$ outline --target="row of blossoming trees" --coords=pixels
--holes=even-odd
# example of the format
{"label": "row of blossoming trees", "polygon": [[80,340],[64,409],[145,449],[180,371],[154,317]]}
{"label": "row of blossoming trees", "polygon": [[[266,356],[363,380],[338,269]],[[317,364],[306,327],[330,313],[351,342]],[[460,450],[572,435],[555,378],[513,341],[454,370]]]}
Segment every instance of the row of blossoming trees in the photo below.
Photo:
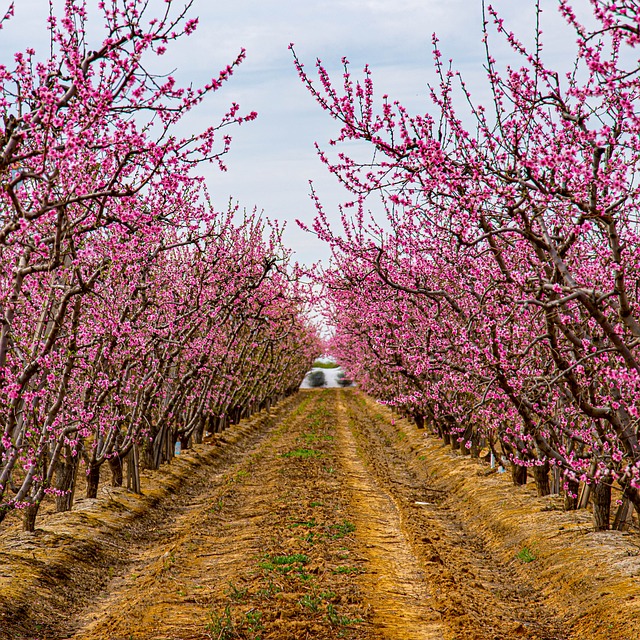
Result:
{"label": "row of blossoming trees", "polygon": [[[197,23],[171,1],[161,4],[162,13],[150,17],[150,3],[140,0],[110,0],[98,3],[98,21],[107,31],[100,47],[91,50],[87,42],[87,6],[82,0],[65,0],[61,16],[50,16],[51,57],[42,62],[31,48],[16,55],[14,67],[0,66],[0,262],[0,522],[10,511],[23,508],[25,528],[32,529],[43,497],[53,494],[59,511],[71,509],[80,462],[86,472],[86,496],[95,498],[103,465],[111,468],[114,485],[122,484],[124,461],[129,486],[139,491],[139,466],[155,468],[172,456],[177,439],[186,446],[295,390],[320,348],[315,334],[304,318],[302,290],[292,276],[277,228],[268,227],[254,214],[220,213],[211,208],[203,182],[191,170],[201,162],[221,162],[231,140],[222,130],[255,117],[254,113],[242,116],[235,104],[217,124],[189,138],[177,134],[179,122],[232,74],[245,52],[201,89],[178,87],[172,77],[153,76],[146,68],[171,42],[192,32]],[[0,26],[11,28],[11,8]]]}
{"label": "row of blossoming trees", "polygon": [[[335,329],[334,354],[365,390],[428,423],[456,447],[475,454],[485,441],[512,463],[514,481],[522,485],[531,469],[540,495],[548,494],[555,480],[565,491],[567,504],[575,506],[579,486],[583,505],[591,494],[597,528],[608,528],[611,493],[623,504],[618,514],[624,521],[630,504],[640,507],[640,307],[639,171],[640,167],[640,71],[636,57],[640,36],[640,8],[632,1],[590,0],[592,28],[583,27],[568,0],[559,0],[559,10],[577,37],[577,60],[564,74],[544,64],[539,28],[530,47],[519,41],[490,6],[485,11],[486,66],[491,108],[475,104],[460,75],[444,62],[434,37],[434,59],[439,81],[431,90],[432,112],[416,116],[386,96],[376,103],[369,69],[356,82],[346,65],[342,82],[336,85],[319,61],[316,82],[295,58],[302,79],[323,109],[341,124],[336,155],[320,152],[326,165],[353,194],[353,202],[345,204],[342,231],[333,231],[319,204],[314,231],[333,246],[333,265],[323,274]],[[521,62],[501,69],[491,55],[490,34],[504,38]],[[353,141],[367,141],[374,153],[364,160],[348,149]],[[368,214],[371,206],[383,215]]]}

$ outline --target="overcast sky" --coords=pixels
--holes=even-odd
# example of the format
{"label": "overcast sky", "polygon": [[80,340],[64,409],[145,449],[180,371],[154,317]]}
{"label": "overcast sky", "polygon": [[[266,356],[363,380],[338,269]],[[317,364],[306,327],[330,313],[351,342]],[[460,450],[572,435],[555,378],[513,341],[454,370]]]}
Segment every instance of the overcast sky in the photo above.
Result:
{"label": "overcast sky", "polygon": [[[444,58],[453,58],[480,102],[487,97],[483,80],[481,36],[481,0],[224,0],[195,0],[192,14],[200,17],[199,30],[181,45],[169,49],[162,61],[168,70],[177,68],[180,81],[204,82],[234,58],[243,46],[247,51],[247,59],[223,90],[202,109],[192,114],[186,126],[195,131],[217,120],[231,101],[239,102],[244,111],[257,110],[259,119],[233,131],[233,148],[226,161],[230,171],[222,175],[212,169],[205,171],[215,204],[222,209],[231,197],[249,210],[256,206],[269,217],[287,221],[286,241],[301,262],[327,261],[328,250],[311,235],[298,229],[295,218],[311,224],[315,211],[309,196],[309,179],[313,181],[330,215],[336,210],[338,202],[349,199],[317,159],[313,142],[324,146],[337,129],[299,82],[287,47],[291,41],[310,72],[317,57],[340,78],[342,56],[349,58],[354,72],[370,64],[378,97],[385,93],[404,102],[413,112],[430,110],[426,86],[432,79],[431,33],[438,33]],[[48,13],[48,0],[16,0],[16,18],[0,34],[0,62],[9,65],[14,51],[35,45],[39,51],[46,52],[44,24]],[[574,36],[564,26],[556,11],[557,0],[542,0],[546,58],[563,70],[571,64]],[[527,41],[533,35],[534,0],[493,0],[509,27]],[[500,60],[510,55],[497,40],[493,55]],[[0,9],[9,5],[8,0],[0,0]],[[575,0],[584,9],[588,0]]]}

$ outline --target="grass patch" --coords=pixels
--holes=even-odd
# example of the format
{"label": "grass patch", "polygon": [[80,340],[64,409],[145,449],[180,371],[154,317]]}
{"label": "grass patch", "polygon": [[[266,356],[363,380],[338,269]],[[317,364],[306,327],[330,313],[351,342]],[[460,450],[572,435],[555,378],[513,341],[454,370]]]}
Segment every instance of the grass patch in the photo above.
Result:
{"label": "grass patch", "polygon": [[282,591],[281,587],[273,583],[273,581],[269,578],[266,586],[261,589],[257,591],[257,596],[259,597],[268,599],[272,597],[277,593]]}
{"label": "grass patch", "polygon": [[332,626],[349,626],[355,624],[361,623],[364,621],[360,618],[350,618],[343,615],[339,615],[334,605],[328,603],[327,608],[327,618]]}
{"label": "grass patch", "polygon": [[210,637],[216,640],[232,640],[240,638],[250,638],[256,640],[260,639],[262,635],[256,635],[263,631],[264,627],[261,621],[262,616],[262,612],[254,609],[251,609],[238,618],[234,617],[229,605],[226,605],[224,612],[218,614],[213,613],[211,617],[211,622],[206,625],[205,629],[208,633]]}
{"label": "grass patch", "polygon": [[231,613],[230,606],[227,605],[223,613],[217,614],[216,613],[212,614],[212,621],[205,626],[206,631],[210,633],[212,638],[213,637],[219,640],[231,640],[237,636],[237,628]]}
{"label": "grass patch", "polygon": [[308,556],[301,554],[293,554],[288,556],[273,556],[269,557],[264,561],[259,563],[259,567],[267,571],[275,571],[283,574],[287,574],[294,570],[297,570],[302,578],[306,579],[307,574],[301,568],[309,562]]}
{"label": "grass patch", "polygon": [[323,455],[322,452],[317,451],[313,449],[298,448],[283,454],[282,453],[282,457],[289,458],[299,458],[304,459],[321,457]]}
{"label": "grass patch", "polygon": [[230,590],[226,593],[232,600],[241,601],[246,597],[248,592],[248,588],[239,588],[232,584],[234,583],[229,582]]}
{"label": "grass patch", "polygon": [[317,612],[322,604],[322,598],[317,596],[313,596],[308,594],[298,600],[298,604],[303,608],[305,608],[313,612]]}
{"label": "grass patch", "polygon": [[316,533],[312,531],[307,534],[307,535],[300,538],[303,541],[311,545],[315,544],[315,543],[321,539],[321,535],[316,534]]}
{"label": "grass patch", "polygon": [[310,521],[304,522],[297,522],[293,523],[290,525],[292,528],[301,527],[311,528],[316,527],[318,523],[317,522],[314,517]]}
{"label": "grass patch", "polygon": [[288,556],[271,556],[271,562],[275,565],[289,565],[298,563],[302,564],[306,564],[309,562],[309,558],[303,554],[293,554]]}
{"label": "grass patch", "polygon": [[332,525],[330,528],[336,532],[331,536],[334,538],[341,538],[346,536],[354,532],[356,528],[355,524],[345,520],[343,523],[339,524]]}
{"label": "grass patch", "polygon": [[212,507],[209,508],[209,512],[213,513],[217,513],[221,512],[224,507],[224,502],[223,497],[219,497]]}
{"label": "grass patch", "polygon": [[330,362],[318,361],[318,360],[313,363],[312,368],[329,369],[334,369],[339,367],[340,365],[334,362]]}
{"label": "grass patch", "polygon": [[529,547],[525,546],[516,554],[516,557],[520,562],[525,563],[529,563],[535,561],[537,558],[535,551]]}
{"label": "grass patch", "polygon": [[332,573],[338,575],[356,575],[361,574],[365,572],[364,570],[358,567],[343,566],[339,566],[332,570]]}

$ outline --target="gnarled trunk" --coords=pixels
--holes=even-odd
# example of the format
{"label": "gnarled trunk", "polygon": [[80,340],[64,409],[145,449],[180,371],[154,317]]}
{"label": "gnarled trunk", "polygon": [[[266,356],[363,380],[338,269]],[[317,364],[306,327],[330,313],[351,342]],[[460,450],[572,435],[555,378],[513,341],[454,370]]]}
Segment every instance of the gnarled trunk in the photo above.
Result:
{"label": "gnarled trunk", "polygon": [[25,507],[23,511],[23,531],[28,532],[32,532],[35,530],[35,526],[37,515],[39,510],[40,502]]}
{"label": "gnarled trunk", "polygon": [[134,445],[129,452],[127,459],[127,489],[137,494],[141,494],[140,477],[140,468],[139,461],[138,446]]}
{"label": "gnarled trunk", "polygon": [[80,457],[79,453],[74,455],[68,446],[66,447],[64,457],[60,458],[57,464],[56,473],[55,488],[63,493],[56,496],[56,512],[65,512],[71,510],[73,503],[75,493],[77,473]]}
{"label": "gnarled trunk", "polygon": [[97,498],[97,494],[98,490],[100,475],[100,465],[91,462],[87,474],[87,479],[86,498]]}
{"label": "gnarled trunk", "polygon": [[540,497],[548,495],[551,493],[549,474],[550,467],[548,461],[541,465],[537,465],[533,467],[533,473],[537,491],[537,495]]}
{"label": "gnarled trunk", "polygon": [[526,485],[527,481],[527,467],[511,463],[511,472],[512,478],[514,485],[519,486]]}
{"label": "gnarled trunk", "polygon": [[113,487],[121,487],[123,484],[123,466],[122,459],[118,454],[108,460],[112,476],[111,481]]}
{"label": "gnarled trunk", "polygon": [[567,480],[567,488],[564,492],[564,511],[575,510],[578,508],[578,504],[579,482],[576,480]]}
{"label": "gnarled trunk", "polygon": [[610,526],[611,489],[611,478],[603,478],[592,488],[593,514],[594,529],[597,531],[609,530]]}

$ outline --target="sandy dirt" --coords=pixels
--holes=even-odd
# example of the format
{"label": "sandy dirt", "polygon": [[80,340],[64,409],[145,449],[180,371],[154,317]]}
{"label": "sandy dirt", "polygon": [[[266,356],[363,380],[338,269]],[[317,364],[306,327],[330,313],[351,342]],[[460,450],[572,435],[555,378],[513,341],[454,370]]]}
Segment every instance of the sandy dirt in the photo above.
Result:
{"label": "sandy dirt", "polygon": [[[6,532],[0,536],[0,638],[15,640],[231,640],[296,640],[334,638],[409,640],[506,640],[521,638],[552,640],[608,637],[582,632],[574,633],[578,595],[548,588],[542,561],[526,566],[494,534],[478,525],[452,478],[439,477],[442,454],[424,435],[357,391],[334,389],[302,392],[269,415],[231,429],[213,443],[186,455],[148,479],[142,499],[122,492],[91,505],[82,504],[70,515],[46,515],[35,535]],[[459,468],[461,477],[469,476],[469,461],[450,458],[446,468]],[[78,536],[70,534],[69,517],[75,518]],[[588,558],[580,557],[576,566],[588,566]],[[638,636],[616,635],[621,640]]]}

